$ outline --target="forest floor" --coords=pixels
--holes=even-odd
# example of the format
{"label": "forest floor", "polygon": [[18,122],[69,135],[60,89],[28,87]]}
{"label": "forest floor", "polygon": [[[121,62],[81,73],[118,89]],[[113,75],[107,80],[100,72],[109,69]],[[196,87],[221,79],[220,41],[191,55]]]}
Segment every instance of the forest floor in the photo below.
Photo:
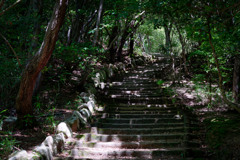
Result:
{"label": "forest floor", "polygon": [[[195,86],[197,85],[191,81],[186,79],[181,81],[181,83],[171,87],[172,91],[176,94],[176,97],[180,98],[185,105],[195,114],[196,114],[199,120],[204,125],[206,136],[206,143],[209,148],[208,154],[212,156],[213,159],[221,157],[221,159],[237,159],[240,155],[240,115],[223,104],[219,96],[212,97],[212,104],[208,106],[209,102],[207,94],[198,88],[202,88],[205,84]],[[2,142],[7,137],[15,140],[13,144],[13,150],[18,150],[22,149],[27,150],[31,150],[35,146],[40,144],[46,137],[46,136],[54,134],[54,129],[57,124],[58,123],[68,118],[80,102],[77,95],[81,94],[77,91],[74,85],[70,84],[59,86],[58,82],[54,80],[50,81],[47,79],[42,85],[40,97],[34,97],[37,99],[45,100],[47,101],[36,102],[35,105],[38,110],[37,113],[42,113],[38,119],[40,124],[33,129],[19,130],[15,130],[7,132],[0,132],[0,138]],[[0,153],[0,159],[5,159],[8,154],[13,151],[4,150],[0,145],[0,150],[5,151]]]}

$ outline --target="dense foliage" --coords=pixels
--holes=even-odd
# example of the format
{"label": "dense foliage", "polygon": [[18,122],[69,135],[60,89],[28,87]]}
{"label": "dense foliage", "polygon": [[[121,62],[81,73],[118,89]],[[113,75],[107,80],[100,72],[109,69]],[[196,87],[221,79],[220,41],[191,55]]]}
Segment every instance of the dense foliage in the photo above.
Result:
{"label": "dense foliage", "polygon": [[[172,56],[173,63],[178,63],[175,58],[180,59],[181,74],[186,77],[190,78],[210,84],[208,89],[211,91],[211,84],[218,84],[220,90],[224,100],[232,107],[239,111],[238,101],[239,68],[239,11],[240,3],[235,0],[226,1],[222,0],[218,1],[166,0],[168,1],[148,0],[119,0],[115,1],[109,0],[83,0],[79,1],[75,0],[69,2],[63,25],[59,33],[54,52],[50,61],[41,71],[46,80],[50,75],[64,85],[68,82],[68,78],[74,70],[78,70],[84,73],[82,77],[86,77],[86,75],[93,71],[98,62],[103,63],[112,63],[116,61],[124,61],[123,54],[128,50],[127,55],[132,56],[133,48],[135,54],[160,52],[164,54],[168,54]],[[0,78],[0,103],[1,109],[12,109],[15,105],[15,100],[21,79],[21,74],[27,64],[38,51],[44,39],[44,35],[52,13],[55,1],[37,0],[11,0],[7,1],[3,0],[0,3],[0,59],[1,63],[0,70],[1,77]],[[226,91],[234,95],[226,97]],[[174,81],[177,80],[175,76]]]}

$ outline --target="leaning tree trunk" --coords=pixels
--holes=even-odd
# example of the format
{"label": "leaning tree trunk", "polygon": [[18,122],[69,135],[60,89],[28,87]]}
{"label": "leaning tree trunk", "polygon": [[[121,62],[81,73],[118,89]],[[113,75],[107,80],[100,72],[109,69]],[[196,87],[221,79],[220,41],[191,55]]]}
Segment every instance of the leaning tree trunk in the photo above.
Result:
{"label": "leaning tree trunk", "polygon": [[101,19],[101,15],[103,10],[103,6],[104,0],[100,0],[100,3],[98,12],[98,16],[96,24],[96,29],[94,39],[93,45],[96,46],[98,40],[99,34],[99,27]]}
{"label": "leaning tree trunk", "polygon": [[20,122],[24,125],[23,123],[25,118],[33,115],[32,98],[34,87],[38,76],[41,71],[47,63],[50,58],[55,46],[57,39],[59,31],[63,23],[68,3],[68,0],[57,0],[54,9],[51,19],[48,25],[46,33],[44,39],[40,48],[27,65],[22,74],[22,78],[21,80],[20,87],[16,100],[16,107],[18,119],[19,123]]}

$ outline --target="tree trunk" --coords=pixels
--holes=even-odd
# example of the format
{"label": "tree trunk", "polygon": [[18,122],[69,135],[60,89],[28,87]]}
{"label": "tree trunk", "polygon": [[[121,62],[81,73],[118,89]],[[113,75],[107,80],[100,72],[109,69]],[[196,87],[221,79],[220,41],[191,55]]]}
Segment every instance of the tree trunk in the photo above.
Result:
{"label": "tree trunk", "polygon": [[96,44],[98,40],[99,31],[99,27],[101,19],[101,15],[102,13],[104,0],[100,0],[100,3],[98,12],[98,16],[96,24],[96,29],[94,39],[93,45],[96,46]]}
{"label": "tree trunk", "polygon": [[230,107],[234,109],[238,112],[240,113],[240,104],[236,103],[234,103],[228,100],[226,96],[225,91],[223,87],[223,81],[222,72],[221,72],[219,63],[217,54],[216,53],[215,48],[212,41],[212,37],[211,32],[210,23],[208,20],[208,28],[209,42],[212,49],[212,53],[214,58],[218,73],[219,81],[218,79],[219,85],[219,87],[221,94],[222,97],[224,102]]}
{"label": "tree trunk", "polygon": [[118,48],[114,45],[116,44],[114,43],[118,33],[118,27],[116,24],[112,29],[111,36],[110,34],[108,47],[109,49],[109,59],[111,63],[115,62],[115,56],[117,49]]}
{"label": "tree trunk", "polygon": [[186,51],[185,46],[186,44],[184,39],[179,28],[178,27],[177,25],[176,28],[179,35],[179,38],[182,48],[181,56],[183,61],[183,64],[185,75],[189,75],[188,69],[186,63],[187,63],[186,56]]}
{"label": "tree trunk", "polygon": [[44,39],[40,48],[27,65],[22,74],[21,83],[20,82],[20,87],[16,100],[16,108],[17,112],[18,120],[23,126],[29,124],[23,124],[25,119],[30,116],[31,118],[33,114],[32,99],[32,98],[34,87],[38,76],[41,71],[47,63],[50,58],[55,46],[57,39],[59,31],[63,23],[68,3],[68,0],[58,0],[55,5],[53,14],[49,23],[47,29]]}
{"label": "tree trunk", "polygon": [[171,36],[170,38],[172,28],[172,24],[173,23],[169,24],[169,26],[165,24],[164,26],[165,36],[165,46],[168,54],[170,54],[171,50]]}
{"label": "tree trunk", "polygon": [[132,56],[134,51],[134,36],[133,31],[130,36],[130,40],[129,49],[129,55]]}
{"label": "tree trunk", "polygon": [[237,55],[235,56],[234,65],[233,80],[233,89],[232,93],[233,91],[233,96],[235,103],[238,103],[239,87],[239,70],[240,62],[239,55]]}

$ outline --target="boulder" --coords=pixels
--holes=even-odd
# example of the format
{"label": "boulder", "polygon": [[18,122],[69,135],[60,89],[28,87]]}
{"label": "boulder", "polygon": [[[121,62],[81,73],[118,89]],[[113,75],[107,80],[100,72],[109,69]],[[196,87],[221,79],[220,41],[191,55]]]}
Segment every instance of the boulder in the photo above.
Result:
{"label": "boulder", "polygon": [[68,126],[66,122],[62,122],[59,124],[58,125],[56,129],[56,133],[64,133],[66,139],[67,138],[71,138],[72,136],[72,131],[70,127]]}
{"label": "boulder", "polygon": [[48,160],[53,160],[53,155],[50,147],[46,146],[42,143],[40,146],[36,146],[33,151],[36,152],[41,155],[42,158]]}

